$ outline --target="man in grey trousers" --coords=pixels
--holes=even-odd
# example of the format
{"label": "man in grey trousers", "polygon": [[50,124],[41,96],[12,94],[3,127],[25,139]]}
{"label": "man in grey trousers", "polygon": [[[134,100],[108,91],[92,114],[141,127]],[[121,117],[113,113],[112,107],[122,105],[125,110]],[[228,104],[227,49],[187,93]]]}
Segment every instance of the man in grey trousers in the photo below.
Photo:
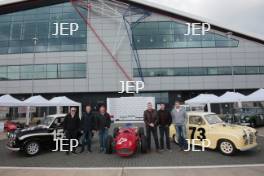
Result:
{"label": "man in grey trousers", "polygon": [[186,130],[187,114],[184,108],[181,108],[180,103],[180,101],[175,101],[175,107],[172,109],[171,114],[172,118],[172,122],[175,126],[176,133],[179,145],[181,150],[185,150],[187,147],[186,134]]}

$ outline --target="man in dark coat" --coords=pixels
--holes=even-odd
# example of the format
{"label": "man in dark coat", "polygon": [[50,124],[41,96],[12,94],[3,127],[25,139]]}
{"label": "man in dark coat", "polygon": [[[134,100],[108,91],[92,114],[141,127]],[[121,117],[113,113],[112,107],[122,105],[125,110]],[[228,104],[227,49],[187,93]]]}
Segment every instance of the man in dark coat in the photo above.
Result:
{"label": "man in dark coat", "polygon": [[[66,154],[69,154],[69,148],[70,150],[69,144],[70,146],[70,140],[73,139],[77,139],[77,137],[80,127],[80,120],[77,114],[77,110],[76,107],[71,107],[70,109],[70,113],[66,115],[66,116],[63,123],[63,128],[66,135],[66,139],[68,139],[68,148]],[[73,150],[73,153],[75,153],[75,147]]]}
{"label": "man in dark coat", "polygon": [[144,121],[146,126],[147,140],[148,146],[148,150],[151,150],[151,133],[152,133],[154,140],[156,148],[156,151],[159,152],[159,144],[158,140],[157,131],[158,118],[156,110],[152,108],[152,104],[150,101],[147,105],[147,110],[144,111]]}
{"label": "man in dark coat", "polygon": [[92,109],[90,105],[86,105],[85,110],[86,110],[83,114],[81,120],[81,130],[83,131],[83,135],[82,148],[81,152],[83,152],[85,148],[85,145],[87,145],[87,150],[90,152],[92,152],[91,148],[91,144],[92,130],[95,130],[95,118],[93,112],[92,114]]}
{"label": "man in dark coat", "polygon": [[158,120],[160,135],[160,146],[161,150],[164,150],[164,137],[165,135],[166,142],[166,146],[169,151],[171,151],[170,142],[169,133],[169,129],[172,122],[172,118],[170,112],[165,109],[165,105],[166,104],[162,103],[160,105],[160,110],[158,112]]}
{"label": "man in dark coat", "polygon": [[96,117],[96,128],[99,132],[100,151],[101,152],[105,152],[106,150],[106,139],[108,135],[108,131],[111,125],[111,119],[110,115],[106,112],[106,108],[103,104],[99,109],[99,112]]}

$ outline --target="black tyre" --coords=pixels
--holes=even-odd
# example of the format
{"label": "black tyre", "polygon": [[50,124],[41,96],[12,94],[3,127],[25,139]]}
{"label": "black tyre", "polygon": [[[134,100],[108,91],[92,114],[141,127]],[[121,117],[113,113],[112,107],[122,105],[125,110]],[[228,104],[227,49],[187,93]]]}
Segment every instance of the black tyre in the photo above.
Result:
{"label": "black tyre", "polygon": [[144,136],[145,135],[144,128],[143,127],[139,127],[138,133],[139,137]]}
{"label": "black tyre", "polygon": [[256,122],[257,121],[253,119],[252,121],[251,119],[250,125],[253,129],[254,128],[257,126]]}
{"label": "black tyre", "polygon": [[109,135],[108,137],[107,135],[106,144],[106,154],[112,154],[113,150],[113,137]]}
{"label": "black tyre", "polygon": [[33,156],[38,154],[40,150],[40,144],[36,141],[29,141],[25,144],[24,151],[27,156]]}
{"label": "black tyre", "polygon": [[142,135],[140,139],[140,145],[141,153],[147,153],[147,139],[145,135]]}
{"label": "black tyre", "polygon": [[113,137],[116,138],[118,134],[119,130],[119,128],[115,127],[113,131]]}
{"label": "black tyre", "polygon": [[229,155],[230,156],[235,154],[237,150],[235,146],[232,141],[225,139],[221,140],[220,140],[218,144],[218,148],[221,152],[221,153],[225,155]]}

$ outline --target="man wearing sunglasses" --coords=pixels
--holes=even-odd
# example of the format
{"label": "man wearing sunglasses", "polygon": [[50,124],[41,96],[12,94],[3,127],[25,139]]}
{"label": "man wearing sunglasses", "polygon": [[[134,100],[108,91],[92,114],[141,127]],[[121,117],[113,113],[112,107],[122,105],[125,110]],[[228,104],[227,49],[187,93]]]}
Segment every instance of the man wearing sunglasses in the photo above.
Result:
{"label": "man wearing sunglasses", "polygon": [[[69,148],[70,143],[69,141],[72,139],[77,139],[78,132],[80,127],[80,120],[77,114],[77,109],[76,107],[72,107],[71,106],[70,111],[66,116],[64,120],[63,125],[64,131],[66,135],[66,139],[68,139],[68,143],[67,148],[66,154],[69,155],[69,151],[70,147]],[[75,153],[75,149],[76,151],[75,147],[72,152]]]}

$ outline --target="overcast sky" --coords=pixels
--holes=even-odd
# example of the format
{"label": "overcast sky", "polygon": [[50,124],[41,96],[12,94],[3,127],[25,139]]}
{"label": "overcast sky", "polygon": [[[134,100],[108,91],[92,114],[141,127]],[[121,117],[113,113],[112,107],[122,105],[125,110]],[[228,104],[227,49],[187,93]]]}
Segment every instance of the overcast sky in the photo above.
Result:
{"label": "overcast sky", "polygon": [[227,26],[234,26],[235,28],[242,29],[242,31],[254,33],[264,36],[264,0],[147,0],[153,2],[160,3],[164,5],[168,5],[177,9],[183,11],[199,16],[204,17],[213,21],[217,23],[218,22],[221,24],[230,24]]}

